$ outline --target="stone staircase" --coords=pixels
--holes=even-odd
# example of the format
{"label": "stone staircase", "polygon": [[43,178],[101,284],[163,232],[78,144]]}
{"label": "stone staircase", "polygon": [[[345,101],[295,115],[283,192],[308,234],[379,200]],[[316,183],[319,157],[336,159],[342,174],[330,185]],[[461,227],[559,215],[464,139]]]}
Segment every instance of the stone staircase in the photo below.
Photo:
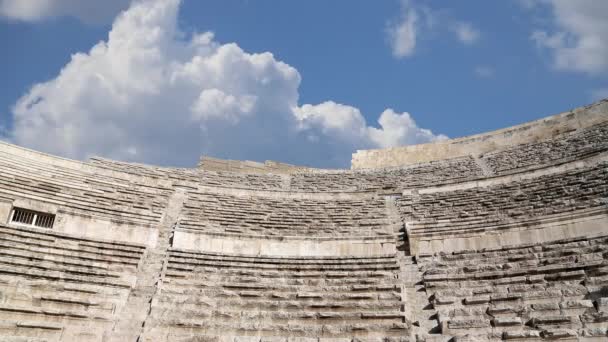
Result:
{"label": "stone staircase", "polygon": [[148,249],[138,270],[137,277],[137,282],[131,291],[123,311],[121,314],[121,319],[117,321],[112,331],[106,338],[107,342],[114,341],[142,341],[141,334],[146,327],[152,308],[153,297],[160,293],[162,287],[164,270],[167,266],[168,255],[168,251],[170,247],[174,227],[177,223],[178,215],[182,208],[186,195],[182,189],[177,188],[173,195],[169,198],[167,209],[159,226],[159,231],[158,242],[154,247]]}

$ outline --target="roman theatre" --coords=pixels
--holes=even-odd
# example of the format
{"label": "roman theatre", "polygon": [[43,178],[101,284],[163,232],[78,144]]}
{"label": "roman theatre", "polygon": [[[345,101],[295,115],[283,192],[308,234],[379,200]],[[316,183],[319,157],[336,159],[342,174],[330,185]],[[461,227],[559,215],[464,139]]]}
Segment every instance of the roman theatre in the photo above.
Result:
{"label": "roman theatre", "polygon": [[196,168],[167,168],[96,158],[84,162],[66,159],[4,143],[0,143],[0,341],[148,342],[259,341],[337,342],[358,341],[538,341],[555,340],[608,341],[608,100],[502,130],[427,144],[380,150],[364,150],[353,153],[351,170],[314,169],[275,162],[232,161],[203,157]]}

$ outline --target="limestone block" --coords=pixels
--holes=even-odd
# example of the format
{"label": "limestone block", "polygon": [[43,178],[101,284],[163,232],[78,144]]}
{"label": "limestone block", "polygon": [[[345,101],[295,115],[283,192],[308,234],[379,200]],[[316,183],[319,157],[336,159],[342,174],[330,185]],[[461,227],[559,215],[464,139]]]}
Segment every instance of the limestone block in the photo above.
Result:
{"label": "limestone block", "polygon": [[541,332],[541,336],[546,339],[557,339],[572,338],[576,338],[578,334],[575,330],[569,329],[548,329]]}
{"label": "limestone block", "polygon": [[480,295],[478,296],[468,297],[464,299],[464,304],[469,305],[473,305],[486,304],[490,302],[490,296],[486,295]]}
{"label": "limestone block", "polygon": [[539,339],[541,336],[541,331],[535,330],[523,330],[519,331],[505,331],[503,334],[503,338],[506,340],[522,340]]}
{"label": "limestone block", "polygon": [[521,318],[517,317],[497,317],[492,320],[494,326],[496,327],[513,326],[517,326],[522,325],[522,323]]}

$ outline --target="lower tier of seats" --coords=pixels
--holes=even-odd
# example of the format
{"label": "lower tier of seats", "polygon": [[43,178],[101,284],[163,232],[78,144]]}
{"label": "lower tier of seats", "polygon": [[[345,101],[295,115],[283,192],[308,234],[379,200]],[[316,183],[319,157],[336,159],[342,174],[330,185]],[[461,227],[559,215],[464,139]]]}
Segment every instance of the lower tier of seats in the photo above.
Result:
{"label": "lower tier of seats", "polygon": [[0,225],[0,341],[66,341],[101,342],[105,332],[111,330],[129,296],[131,288],[135,283],[135,275],[140,261],[145,251],[143,246],[107,241],[99,241],[72,236],[42,229]]}
{"label": "lower tier of seats", "polygon": [[316,340],[320,338],[328,338],[349,341],[355,338],[366,340],[405,340],[409,334],[410,324],[404,316],[402,308],[403,304],[398,276],[399,266],[394,255],[359,258],[331,258],[325,257],[289,258],[256,257],[237,255],[225,255],[174,250],[170,251],[162,290],[155,296],[144,334],[149,341],[205,341],[210,340],[271,341],[303,340]]}
{"label": "lower tier of seats", "polygon": [[457,252],[450,254],[438,254],[419,257],[420,270],[424,272],[423,280],[429,302],[437,312],[437,316],[443,336],[456,336],[458,341],[467,337],[482,341],[491,340],[587,339],[600,341],[608,339],[608,236],[570,239],[548,243],[534,244],[483,250]]}

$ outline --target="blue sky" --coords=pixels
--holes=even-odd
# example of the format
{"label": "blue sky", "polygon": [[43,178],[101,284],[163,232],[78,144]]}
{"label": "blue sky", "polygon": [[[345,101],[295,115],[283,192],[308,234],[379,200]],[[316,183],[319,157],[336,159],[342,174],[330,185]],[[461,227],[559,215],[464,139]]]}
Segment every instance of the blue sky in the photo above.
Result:
{"label": "blue sky", "polygon": [[[56,0],[22,9],[11,0],[0,0],[0,39],[5,45],[0,58],[0,118],[6,141],[81,160],[93,155],[165,165],[194,166],[200,153],[226,158],[260,160],[271,159],[324,167],[348,167],[351,152],[358,148],[376,148],[431,141],[446,136],[451,138],[496,129],[555,114],[608,96],[608,29],[602,19],[608,17],[608,6],[601,0],[564,1],[556,0],[446,2],[442,1],[239,1],[149,0],[137,2],[140,14],[124,0],[109,1],[105,8],[91,8],[74,1]],[[116,37],[145,40],[157,25],[172,35],[144,46],[139,43],[116,47],[120,53],[92,57],[91,48],[102,41],[112,44],[107,32],[113,30],[113,18],[121,9],[133,12]],[[231,42],[241,50],[233,53],[245,62],[221,62],[218,71],[231,76],[219,80],[206,77],[215,70],[186,68],[199,56],[224,56],[217,51]],[[213,32],[202,44],[216,52],[211,54],[187,47],[196,33]],[[250,56],[268,51],[273,55],[262,68]],[[162,58],[140,60],[142,51],[161,51]],[[158,16],[140,28],[143,14],[157,10]],[[191,72],[186,83],[173,82],[186,71]],[[91,87],[95,79],[103,79],[107,86]],[[389,109],[384,125],[377,123],[381,114]],[[78,52],[84,58],[77,64],[71,57]],[[42,84],[40,91],[29,91],[35,84]],[[64,67],[69,75],[59,76]],[[134,62],[119,65],[132,57]],[[175,19],[169,12],[178,10]]]}

